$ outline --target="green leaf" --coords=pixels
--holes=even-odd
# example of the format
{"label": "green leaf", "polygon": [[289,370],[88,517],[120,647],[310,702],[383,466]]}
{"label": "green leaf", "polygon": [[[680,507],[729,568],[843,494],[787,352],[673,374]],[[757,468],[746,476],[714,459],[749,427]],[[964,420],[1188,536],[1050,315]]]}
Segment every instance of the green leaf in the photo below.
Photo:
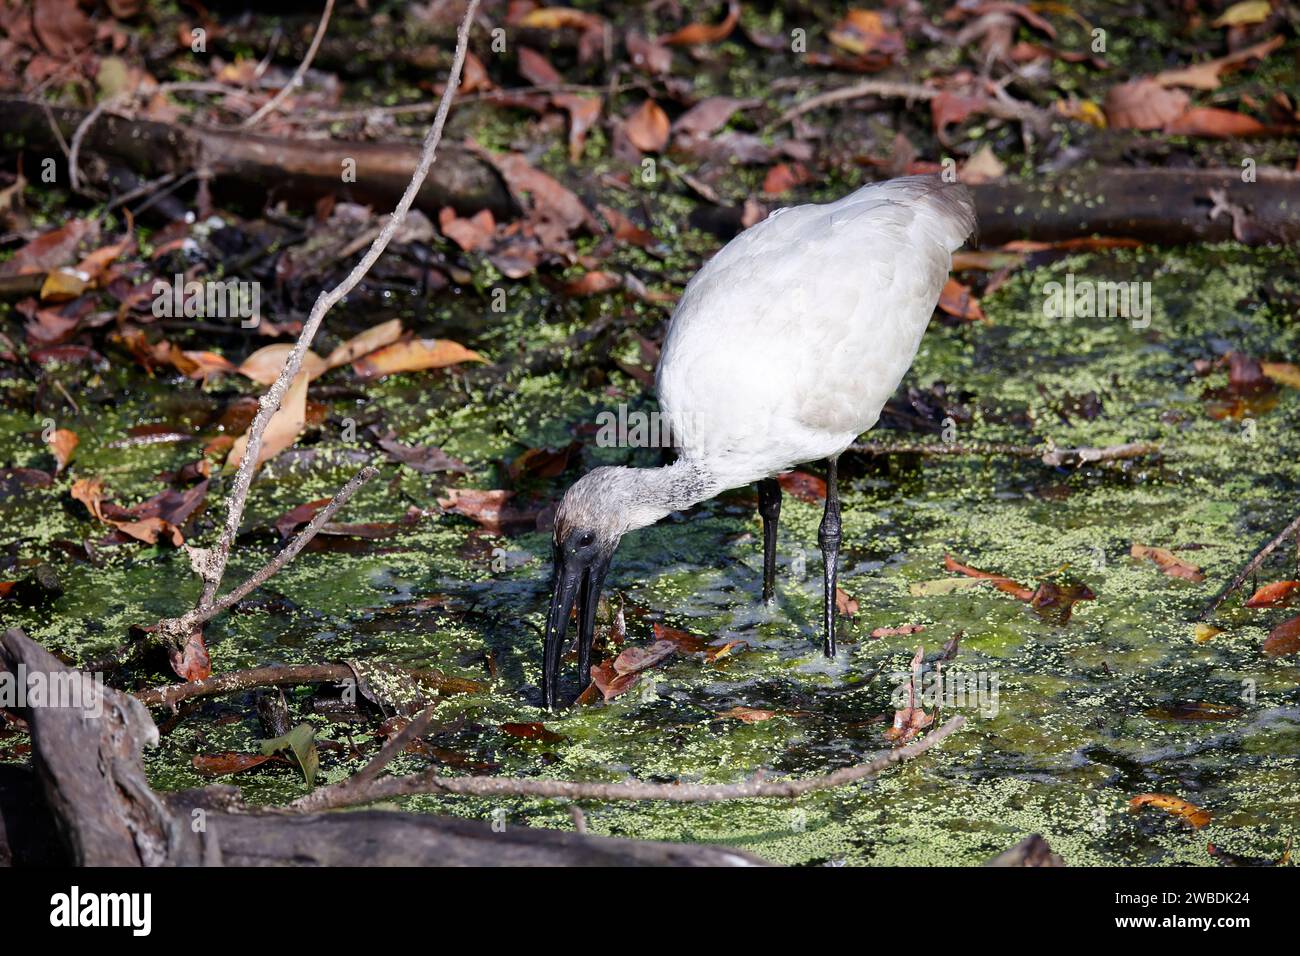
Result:
{"label": "green leaf", "polygon": [[309,788],[314,788],[314,781],[319,768],[319,759],[314,740],[315,729],[310,723],[300,723],[283,736],[259,741],[261,752],[267,756],[282,750],[290,751],[298,763]]}

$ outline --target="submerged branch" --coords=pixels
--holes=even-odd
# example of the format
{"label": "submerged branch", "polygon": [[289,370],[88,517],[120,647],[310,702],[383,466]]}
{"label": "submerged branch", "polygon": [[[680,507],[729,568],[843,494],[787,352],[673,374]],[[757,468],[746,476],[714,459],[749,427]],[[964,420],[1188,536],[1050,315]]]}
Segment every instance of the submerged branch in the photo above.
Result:
{"label": "submerged branch", "polygon": [[316,791],[288,805],[285,810],[303,812],[332,809],[421,794],[435,795],[514,796],[584,800],[662,800],[672,802],[715,802],[739,799],[793,798],[817,791],[842,787],[877,775],[889,767],[919,756],[961,728],[966,721],[960,714],[920,740],[883,754],[866,763],[839,769],[829,774],[792,780],[767,781],[759,777],[735,784],[669,784],[634,781],[615,783],[588,783],[557,780],[492,777],[444,777],[433,772],[385,778],[367,786],[355,787],[349,780]]}
{"label": "submerged branch", "polygon": [[1224,588],[1219,591],[1202,609],[1195,620],[1203,621],[1221,605],[1225,600],[1239,589],[1244,583],[1261,565],[1276,548],[1292,536],[1298,536],[1298,546],[1300,546],[1300,514],[1277,535],[1260,549],[1255,554]]}
{"label": "submerged branch", "polygon": [[[347,663],[268,665],[230,672],[200,680],[137,691],[131,695],[147,706],[171,706],[188,699],[269,687],[279,687],[311,684],[351,682],[357,680],[357,671]],[[440,693],[449,694],[473,692],[481,688],[475,681],[452,677],[433,670],[405,671],[413,681],[417,681]]]}
{"label": "submerged branch", "polygon": [[1152,443],[1138,442],[1102,447],[1059,448],[1049,445],[1020,445],[1008,443],[911,442],[901,443],[866,442],[851,444],[847,450],[852,453],[873,456],[885,456],[893,454],[917,454],[936,457],[955,456],[1011,457],[1040,460],[1045,465],[1056,467],[1128,460],[1161,453],[1159,446]]}

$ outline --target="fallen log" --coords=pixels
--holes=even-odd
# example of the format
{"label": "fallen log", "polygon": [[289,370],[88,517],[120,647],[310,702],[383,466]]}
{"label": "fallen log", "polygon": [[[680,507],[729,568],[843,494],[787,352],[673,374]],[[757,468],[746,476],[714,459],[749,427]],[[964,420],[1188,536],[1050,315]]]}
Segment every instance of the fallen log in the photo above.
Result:
{"label": "fallen log", "polygon": [[[255,185],[280,197],[300,197],[310,202],[328,193],[359,202],[390,204],[396,201],[410,181],[421,152],[419,144],[335,141],[330,139],[291,139],[248,132],[126,118],[106,112],[86,130],[81,152],[111,159],[146,177],[207,171],[218,183],[228,179],[244,189]],[[447,143],[442,148],[419,193],[415,204],[435,216],[446,205],[468,214],[487,208],[499,217],[508,217],[516,207],[498,173],[485,160],[462,148]],[[56,122],[65,139],[70,139],[89,112],[75,107],[45,107],[41,102],[17,97],[0,97],[0,127],[9,133],[1,150],[63,156],[49,117]],[[355,161],[355,182],[343,181],[346,161]]]}
{"label": "fallen log", "polygon": [[50,706],[51,701],[17,709],[31,727],[33,774],[7,770],[0,778],[0,863],[68,862],[77,865],[141,866],[356,865],[621,865],[750,866],[764,863],[749,854],[720,847],[631,840],[512,826],[499,831],[484,822],[432,815],[379,811],[291,815],[245,807],[237,788],[221,785],[169,794],[154,792],[144,774],[140,748],[157,741],[158,733],[145,707],[132,697],[98,684],[63,664],[18,630],[8,630],[0,639],[0,671],[53,686],[57,681],[79,693],[79,706]]}
{"label": "fallen log", "polygon": [[[1268,168],[1256,169],[1256,182],[1243,183],[1241,168],[1199,170],[1100,168],[1023,180],[1010,178],[970,187],[976,203],[979,247],[991,248],[1016,240],[1056,242],[1093,236],[1133,239],[1148,243],[1170,245],[1237,240],[1249,246],[1300,242],[1300,173]],[[741,231],[744,206],[714,206],[702,203],[691,212],[691,224],[727,240]]]}
{"label": "fallen log", "polygon": [[1255,170],[1255,182],[1242,182],[1243,169],[1092,169],[1029,180],[1002,180],[972,187],[976,203],[979,241],[982,246],[996,246],[1012,240],[1057,241],[1093,235],[1134,239],[1157,244],[1178,244],[1234,240],[1250,245],[1283,244],[1300,240],[1300,173],[1262,167]]}

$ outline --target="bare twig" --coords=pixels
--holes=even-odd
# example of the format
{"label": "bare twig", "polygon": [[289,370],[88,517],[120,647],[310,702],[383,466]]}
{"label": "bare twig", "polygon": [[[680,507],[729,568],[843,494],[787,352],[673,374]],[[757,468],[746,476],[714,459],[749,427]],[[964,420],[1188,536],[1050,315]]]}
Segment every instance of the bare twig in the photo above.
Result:
{"label": "bare twig", "polygon": [[616,783],[587,783],[535,778],[471,777],[443,777],[432,772],[380,779],[368,787],[355,789],[338,784],[315,792],[286,806],[287,811],[312,811],[337,808],[420,794],[452,794],[482,796],[517,796],[579,800],[662,800],[672,802],[715,802],[739,799],[795,798],[810,792],[845,786],[876,775],[891,766],[919,756],[962,727],[966,719],[959,714],[920,740],[883,754],[870,761],[822,775],[792,780],[769,781],[757,778],[734,784],[666,784],[635,781]]}
{"label": "bare twig", "polygon": [[1274,550],[1291,536],[1298,535],[1298,546],[1300,546],[1300,516],[1297,516],[1276,536],[1261,548],[1254,555],[1226,586],[1217,593],[1204,607],[1195,619],[1202,622],[1212,613],[1254,573]]}
{"label": "bare twig", "polygon": [[467,49],[468,35],[480,0],[469,0],[464,18],[458,30],[457,45],[448,81],[440,102],[438,112],[425,139],[416,169],[393,213],[364,256],[339,285],[318,297],[295,345],[277,379],[259,401],[258,411],[250,428],[247,446],[233,483],[225,526],[214,550],[198,609],[202,609],[213,602],[227,563],[230,550],[239,528],[266,427],[279,407],[290,383],[300,370],[305,354],[328,311],[354,288],[378,259],[402,224],[434,161],[452,99],[459,84]]}
{"label": "bare twig", "polygon": [[[939,96],[942,90],[921,85],[878,80],[865,80],[858,83],[817,94],[785,111],[768,129],[775,128],[816,109],[839,103],[872,96],[894,99],[930,101]],[[987,100],[980,109],[998,118],[1020,121],[1042,126],[1052,115],[1036,107],[1007,98]]]}
{"label": "bare twig", "polygon": [[265,116],[277,108],[301,83],[317,52],[326,31],[334,5],[334,0],[326,0],[326,5],[310,45],[304,58],[287,84],[278,91],[270,100],[244,121],[243,126],[247,128],[255,125]]}
{"label": "bare twig", "polygon": [[[372,466],[365,466],[327,503],[283,550],[242,584],[220,598],[195,608],[180,618],[160,622],[159,629],[163,637],[188,635],[198,626],[237,603],[258,588],[291,562],[343,505],[347,503],[359,488],[379,472]],[[210,580],[211,565],[204,568],[204,581]]]}
{"label": "bare twig", "polygon": [[919,454],[927,456],[1003,456],[1039,460],[1052,467],[1101,463],[1132,459],[1161,453],[1159,446],[1151,443],[1136,442],[1104,447],[1057,448],[1049,445],[1032,446],[1000,443],[915,442],[899,443],[867,442],[850,445],[848,452],[872,456],[886,456],[892,454]]}
{"label": "bare twig", "polygon": [[265,687],[340,682],[356,679],[351,666],[341,664],[271,665],[230,672],[200,680],[137,691],[133,695],[146,706],[172,706],[190,698],[211,696]]}
{"label": "bare twig", "polygon": [[[514,88],[500,88],[469,93],[457,97],[457,104],[477,102],[509,101],[515,97],[570,93],[601,95],[611,95],[644,87],[641,83],[631,83],[608,86],[597,86],[568,83],[556,83]],[[344,110],[320,111],[305,111],[301,114],[284,117],[290,125],[305,125],[360,120],[375,117],[417,116],[435,113],[439,101],[422,101],[391,106],[374,106]]]}
{"label": "bare twig", "polygon": [[[351,665],[342,663],[270,665],[229,672],[206,679],[141,690],[132,694],[146,706],[172,706],[185,700],[261,688],[355,681],[358,673]],[[474,681],[449,676],[433,670],[412,670],[403,672],[413,681],[441,694],[471,693],[481,689],[481,685]]]}

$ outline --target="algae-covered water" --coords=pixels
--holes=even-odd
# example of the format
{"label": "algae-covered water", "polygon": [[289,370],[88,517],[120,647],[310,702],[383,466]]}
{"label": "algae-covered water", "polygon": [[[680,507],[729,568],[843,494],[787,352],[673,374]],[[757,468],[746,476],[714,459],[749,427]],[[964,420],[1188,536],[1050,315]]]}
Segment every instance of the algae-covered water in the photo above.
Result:
{"label": "algae-covered water", "polygon": [[[638,381],[608,366],[474,377],[445,372],[404,375],[353,389],[346,370],[321,379],[327,416],[257,481],[228,585],[260,566],[277,546],[265,527],[292,506],[329,494],[367,460],[383,469],[340,518],[353,522],[398,522],[412,505],[428,513],[397,536],[307,552],[256,596],[206,629],[214,673],[259,663],[370,659],[434,668],[483,682],[483,692],[445,698],[430,739],[443,770],[580,779],[733,782],[755,773],[808,775],[855,763],[885,748],[895,689],[919,643],[932,655],[957,635],[960,647],[943,672],[971,680],[976,698],[942,710],[967,716],[967,728],[927,754],[861,786],[789,800],[705,805],[584,804],[591,832],[729,844],[787,864],[975,864],[1037,831],[1071,864],[1212,864],[1208,842],[1235,854],[1277,859],[1300,822],[1300,664],[1262,655],[1261,639],[1290,612],[1248,610],[1234,597],[1213,618],[1223,632],[1198,643],[1191,623],[1203,602],[1297,510],[1300,391],[1284,388],[1235,417],[1214,417],[1205,394],[1228,384],[1224,369],[1199,376],[1192,363],[1234,350],[1281,362],[1300,356],[1295,252],[1228,247],[1099,251],[1020,270],[983,301],[988,322],[933,324],[898,398],[946,395],[931,440],[1054,441],[1059,447],[1151,441],[1162,456],[1080,471],[1001,457],[844,459],[842,588],[860,603],[833,663],[820,657],[819,506],[785,496],[777,602],[760,608],[760,527],[752,491],[738,490],[624,540],[607,588],[625,607],[628,643],[650,643],[655,621],[738,649],[711,662],[702,654],[677,654],[616,700],[550,714],[538,709],[542,620],[548,596],[549,538],[539,531],[498,538],[436,505],[445,487],[509,488],[505,464],[527,449],[587,440],[564,475],[525,483],[518,498],[552,501],[579,472],[597,463],[656,463],[658,452],[594,447],[589,436],[598,411],[625,402],[652,409]],[[104,536],[70,494],[67,474],[48,489],[14,490],[0,499],[0,530],[12,578],[38,558],[57,568],[65,593],[45,609],[0,606],[7,623],[84,662],[123,641],[128,627],[184,610],[199,592],[184,552],[135,544],[94,547],[91,560],[68,545]],[[104,478],[115,501],[133,503],[162,489],[155,476],[197,458],[200,442],[114,448],[132,425],[166,423],[205,439],[243,381],[149,380],[118,356],[108,366],[66,365],[47,370],[78,402],[77,414],[51,389],[4,371],[0,464],[49,467],[39,434],[48,416],[81,436],[72,476]],[[407,316],[419,334],[452,337],[498,361],[558,341],[605,313],[646,330],[662,317],[641,303],[550,298],[540,287],[515,287],[504,315],[469,293]],[[255,750],[264,732],[247,695],[213,699],[169,728],[147,766],[158,789],[210,783],[190,766],[194,755]],[[1028,584],[1054,572],[1083,582],[1096,593],[1059,626],[984,584],[942,592],[944,554]],[[1078,279],[1151,282],[1150,321],[1045,316],[1044,284]],[[407,806],[532,826],[572,828],[564,802],[415,798]],[[363,438],[368,424],[394,429],[407,444],[435,444],[470,466],[469,475],[421,475],[389,461]],[[283,802],[305,790],[295,767],[271,763],[233,778],[251,802]],[[289,691],[292,718],[312,721],[321,740],[369,742],[375,723],[334,722],[309,708],[310,689]],[[1205,571],[1203,584],[1179,579],[1128,555],[1132,542],[1168,548]],[[1142,792],[1175,795],[1213,814],[1202,829],[1154,808],[1132,813],[1128,801]],[[1196,702],[1239,707],[1228,720],[1168,720],[1170,706]],[[329,746],[321,750],[323,782],[355,773],[362,761]],[[319,349],[379,318],[341,312]],[[221,516],[215,492],[190,535],[209,543]],[[559,738],[519,739],[501,725],[540,721]],[[1261,582],[1292,576],[1293,553],[1267,564]],[[738,705],[776,712],[754,724],[720,714]],[[873,628],[924,625],[920,634],[869,638]],[[4,759],[22,759],[21,737],[0,738]],[[394,770],[419,770],[428,758],[404,756]],[[624,334],[619,359],[636,356],[634,339]]]}

